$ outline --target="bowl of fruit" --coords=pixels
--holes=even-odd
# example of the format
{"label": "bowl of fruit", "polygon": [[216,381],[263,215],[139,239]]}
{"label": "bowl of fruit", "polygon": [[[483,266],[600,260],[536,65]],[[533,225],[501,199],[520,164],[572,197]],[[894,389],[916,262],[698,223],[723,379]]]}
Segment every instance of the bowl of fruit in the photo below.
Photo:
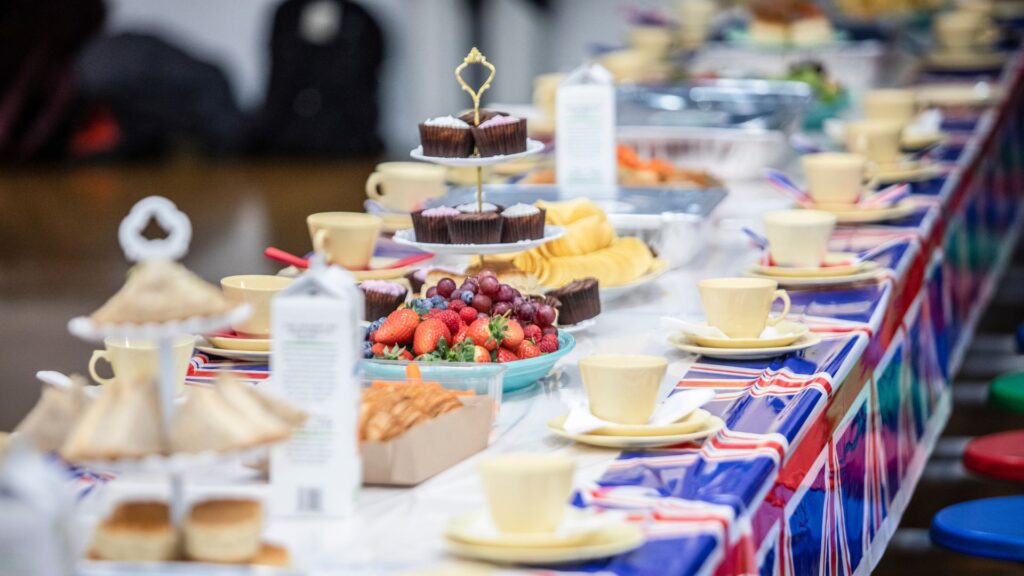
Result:
{"label": "bowl of fruit", "polygon": [[504,393],[522,389],[548,374],[559,359],[575,347],[575,341],[570,334],[556,329],[556,309],[539,297],[525,296],[510,285],[501,283],[492,271],[484,270],[476,277],[466,278],[460,286],[452,278],[443,278],[422,297],[414,299],[390,314],[371,323],[367,330],[364,346],[364,374],[369,377],[384,375],[389,361],[408,360],[430,363],[450,363],[453,370],[466,363],[501,363],[506,365],[503,387]]}

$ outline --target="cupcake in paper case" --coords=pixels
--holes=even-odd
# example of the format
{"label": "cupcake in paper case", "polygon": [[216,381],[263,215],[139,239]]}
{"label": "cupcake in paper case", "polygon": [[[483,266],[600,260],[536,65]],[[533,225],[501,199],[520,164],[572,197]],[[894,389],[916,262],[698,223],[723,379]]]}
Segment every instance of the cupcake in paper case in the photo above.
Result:
{"label": "cupcake in paper case", "polygon": [[[507,113],[499,111],[487,109],[481,109],[479,112],[479,120],[481,123],[498,116],[508,116]],[[474,125],[474,113],[472,109],[460,114],[459,119],[460,119],[470,125]]]}
{"label": "cupcake in paper case", "polygon": [[546,211],[533,205],[519,203],[506,208],[501,214],[503,219],[502,234],[502,243],[507,243],[544,238]]}
{"label": "cupcake in paper case", "polygon": [[453,244],[493,244],[501,242],[503,221],[500,213],[484,211],[480,212],[462,213],[451,218],[448,223],[451,240]]}
{"label": "cupcake in paper case", "polygon": [[463,158],[472,155],[474,147],[474,138],[470,124],[451,116],[430,119],[420,124],[419,129],[424,155],[433,157],[452,158]]}
{"label": "cupcake in paper case", "polygon": [[509,116],[496,116],[472,128],[473,135],[476,142],[477,148],[481,157],[486,157],[515,154],[526,150],[527,130],[527,123],[525,119]]}
{"label": "cupcake in paper case", "polygon": [[461,212],[453,208],[445,206],[421,210],[411,213],[411,217],[417,242],[444,244],[451,243],[448,228],[448,220]]}
{"label": "cupcake in paper case", "polygon": [[547,293],[560,302],[558,318],[559,325],[573,325],[595,317],[601,312],[598,281],[594,278],[577,279],[562,287]]}
{"label": "cupcake in paper case", "polygon": [[[422,268],[408,273],[404,276],[411,286],[413,294],[419,294],[422,292],[422,288],[425,283],[429,269],[427,268]],[[447,222],[445,225],[446,229],[445,232],[447,236]]]}
{"label": "cupcake in paper case", "polygon": [[408,291],[403,285],[394,282],[379,280],[368,280],[360,283],[359,287],[364,295],[364,306],[365,320],[372,321],[388,315],[395,310],[405,302]]}

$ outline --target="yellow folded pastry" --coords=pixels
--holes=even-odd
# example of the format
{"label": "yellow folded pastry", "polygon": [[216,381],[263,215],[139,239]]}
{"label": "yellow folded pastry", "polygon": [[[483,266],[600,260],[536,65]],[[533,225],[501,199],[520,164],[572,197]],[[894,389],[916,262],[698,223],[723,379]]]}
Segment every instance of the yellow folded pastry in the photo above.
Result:
{"label": "yellow folded pastry", "polygon": [[231,306],[216,287],[203,280],[180,264],[172,261],[157,260],[140,263],[131,269],[126,284],[90,317],[96,324],[131,324],[154,323],[182,320],[193,317],[221,314],[230,310]]}
{"label": "yellow folded pastry", "polygon": [[69,461],[114,460],[125,458],[137,458],[164,453],[166,449],[163,437],[162,420],[155,382],[145,382],[127,386],[104,386],[99,397],[92,401],[81,417],[76,422],[60,450],[61,455]]}
{"label": "yellow folded pastry", "polygon": [[248,562],[254,559],[261,550],[260,542],[263,516],[259,501],[244,499],[217,499],[199,503],[192,507],[184,521],[183,529],[185,554],[190,559],[208,562],[233,563]]}
{"label": "yellow folded pastry", "polygon": [[100,559],[118,561],[167,561],[176,558],[177,544],[176,531],[170,520],[169,508],[165,503],[150,501],[120,503],[110,516],[99,523],[94,533],[91,549],[92,555]]}
{"label": "yellow folded pastry", "polygon": [[591,201],[585,198],[581,198],[572,200],[555,202],[547,202],[539,199],[535,204],[537,207],[544,208],[546,212],[546,223],[550,225],[564,226],[568,224],[589,216],[598,215],[604,215],[604,211]]}
{"label": "yellow folded pastry", "polygon": [[41,396],[32,409],[13,431],[29,439],[40,452],[48,452],[59,449],[67,439],[72,427],[85,411],[91,400],[84,390],[85,382],[79,375],[71,376],[72,386],[68,388],[46,385],[42,389]]}

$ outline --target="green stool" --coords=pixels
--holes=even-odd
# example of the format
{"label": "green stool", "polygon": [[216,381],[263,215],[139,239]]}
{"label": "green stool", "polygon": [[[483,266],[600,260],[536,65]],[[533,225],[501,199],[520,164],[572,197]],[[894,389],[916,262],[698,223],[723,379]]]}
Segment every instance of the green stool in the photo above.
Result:
{"label": "green stool", "polygon": [[990,386],[989,393],[989,400],[991,404],[1001,409],[1018,413],[1024,413],[1024,372],[1001,375],[993,380]]}

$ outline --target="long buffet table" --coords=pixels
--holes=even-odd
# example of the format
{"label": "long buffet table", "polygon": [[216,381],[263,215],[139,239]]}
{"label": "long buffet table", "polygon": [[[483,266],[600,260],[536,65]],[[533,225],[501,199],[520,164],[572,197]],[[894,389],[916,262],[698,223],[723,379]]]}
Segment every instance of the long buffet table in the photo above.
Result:
{"label": "long buffet table", "polygon": [[[577,335],[578,346],[549,377],[530,389],[506,396],[489,453],[534,451],[566,453],[578,460],[576,504],[623,510],[646,530],[649,542],[634,552],[605,561],[560,569],[623,574],[743,574],[867,573],[876,565],[895,529],[950,412],[951,381],[1019,233],[1024,151],[1020,58],[1006,67],[999,81],[1007,95],[1000,108],[951,118],[947,127],[970,135],[944,177],[914,185],[920,210],[898,223],[837,229],[833,250],[861,250],[895,238],[903,240],[877,260],[891,271],[879,281],[831,289],[791,290],[794,314],[824,336],[824,342],[806,352],[770,361],[728,362],[689,357],[669,346],[657,322],[660,315],[700,316],[696,282],[701,278],[737,274],[757,256],[738,233],[738,225],[756,220],[761,212],[786,202],[760,182],[736,187],[718,213],[719,221],[707,248],[693,263],[607,307],[596,327]],[[440,535],[449,517],[485,505],[474,469],[479,455],[412,489],[364,488],[354,517],[337,520],[271,519],[267,538],[288,544],[300,571],[321,574],[383,573],[423,568],[447,561]],[[717,395],[709,410],[725,419],[727,427],[702,446],[622,454],[573,444],[546,432],[546,422],[566,411],[559,397],[580,390],[576,360],[595,352],[666,354],[676,388],[711,387]],[[105,478],[89,477],[78,482],[90,492],[82,500],[83,522],[94,522],[104,499],[164,490],[164,483],[122,479],[93,491]],[[220,475],[191,478],[188,493],[266,492],[250,470],[240,468]],[[85,572],[102,573],[104,568],[91,566]]]}

